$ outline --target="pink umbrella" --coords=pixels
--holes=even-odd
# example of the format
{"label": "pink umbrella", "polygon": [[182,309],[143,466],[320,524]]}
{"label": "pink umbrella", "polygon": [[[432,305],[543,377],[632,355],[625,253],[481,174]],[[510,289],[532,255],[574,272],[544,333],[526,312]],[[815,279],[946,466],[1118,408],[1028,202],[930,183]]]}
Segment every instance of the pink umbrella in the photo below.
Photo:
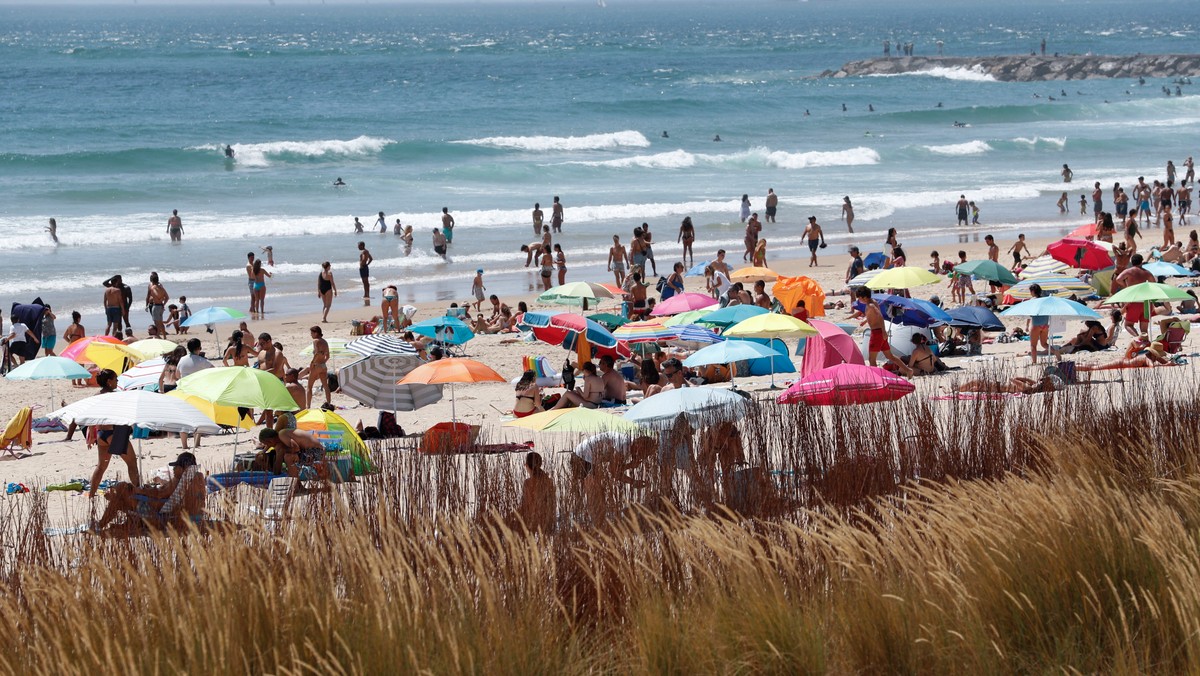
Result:
{"label": "pink umbrella", "polygon": [[778,396],[777,403],[804,403],[812,406],[866,404],[899,399],[915,389],[912,383],[881,368],[857,364],[844,363],[817,371],[805,376]]}
{"label": "pink umbrella", "polygon": [[851,336],[835,324],[822,320],[810,319],[809,324],[818,331],[818,336],[809,337],[806,341],[802,365],[800,372],[805,376],[823,369],[845,363],[861,365],[865,363],[861,351]]}
{"label": "pink umbrella", "polygon": [[1105,247],[1093,241],[1076,238],[1068,237],[1048,245],[1046,250],[1054,259],[1073,267],[1088,270],[1102,270],[1115,264]]}
{"label": "pink umbrella", "polygon": [[667,316],[705,308],[717,304],[717,300],[706,294],[692,293],[682,293],[674,296],[658,304],[651,313],[654,316]]}

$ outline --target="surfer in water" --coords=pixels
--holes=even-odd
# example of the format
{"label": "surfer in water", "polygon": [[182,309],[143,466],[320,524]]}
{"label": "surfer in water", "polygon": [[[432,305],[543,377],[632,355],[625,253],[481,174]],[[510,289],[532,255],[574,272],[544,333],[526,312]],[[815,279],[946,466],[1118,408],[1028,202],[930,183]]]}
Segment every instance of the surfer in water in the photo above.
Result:
{"label": "surfer in water", "polygon": [[227,144],[224,149],[224,154],[227,159],[234,159],[235,155],[235,152],[231,145]]}
{"label": "surfer in water", "polygon": [[51,238],[56,245],[60,243],[59,242],[56,232],[57,228],[56,220],[53,218],[49,218],[49,225],[44,229],[49,233]]}

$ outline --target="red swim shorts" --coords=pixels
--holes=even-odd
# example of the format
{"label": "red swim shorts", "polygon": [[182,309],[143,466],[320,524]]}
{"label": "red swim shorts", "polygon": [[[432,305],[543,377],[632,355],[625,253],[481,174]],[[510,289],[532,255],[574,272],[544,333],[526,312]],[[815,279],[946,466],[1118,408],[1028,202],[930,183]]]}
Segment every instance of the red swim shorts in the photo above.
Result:
{"label": "red swim shorts", "polygon": [[514,418],[521,418],[526,417],[538,412],[536,409],[525,412],[519,412],[515,410],[513,412]]}
{"label": "red swim shorts", "polygon": [[869,352],[876,353],[890,351],[890,346],[887,333],[884,331],[871,329],[869,345]]}
{"label": "red swim shorts", "polygon": [[1140,322],[1145,320],[1145,304],[1140,302],[1136,303],[1128,303],[1124,305],[1125,317],[1125,322],[1130,323]]}

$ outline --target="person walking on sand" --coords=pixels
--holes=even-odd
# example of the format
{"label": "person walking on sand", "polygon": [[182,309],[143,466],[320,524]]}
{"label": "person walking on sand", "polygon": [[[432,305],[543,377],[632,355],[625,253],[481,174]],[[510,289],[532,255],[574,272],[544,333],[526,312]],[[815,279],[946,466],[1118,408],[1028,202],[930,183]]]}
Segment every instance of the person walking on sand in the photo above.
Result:
{"label": "person walking on sand", "polygon": [[813,267],[818,266],[817,253],[818,248],[825,246],[822,228],[818,223],[815,216],[808,217],[808,223],[804,231],[804,237],[807,241],[810,252],[810,256],[809,267]]}
{"label": "person walking on sand", "polygon": [[331,393],[329,387],[327,362],[330,357],[329,345],[323,337],[323,331],[320,326],[315,325],[309,328],[312,339],[313,354],[308,371],[307,407],[312,409],[313,399],[313,391],[316,384],[320,383],[324,392],[325,403],[329,404],[331,400]]}
{"label": "person walking on sand", "polygon": [[363,305],[369,305],[370,301],[370,287],[369,278],[370,272],[369,267],[374,259],[362,240],[357,243],[359,253],[359,273],[363,288]]}
{"label": "person walking on sand", "polygon": [[49,225],[45,229],[49,234],[53,242],[57,245],[60,243],[57,237],[57,226],[55,218],[49,218]]}
{"label": "person walking on sand", "polygon": [[1014,271],[1018,270],[1022,262],[1022,256],[1030,254],[1028,248],[1024,234],[1019,234],[1018,238],[1007,252],[1012,254],[1014,259],[1013,268]]}
{"label": "person walking on sand", "polygon": [[969,202],[965,197],[965,195],[960,195],[960,198],[956,204],[957,222],[957,226],[967,226],[969,222]]}
{"label": "person walking on sand", "polygon": [[166,335],[166,328],[164,322],[164,311],[169,295],[159,280],[158,272],[151,272],[149,278],[145,301],[146,311],[150,313],[154,326],[160,337]]}
{"label": "person walking on sand", "polygon": [[769,188],[768,193],[765,199],[765,222],[775,224],[778,204],[778,196],[774,193],[773,188]]}
{"label": "person walking on sand", "polygon": [[452,215],[449,214],[448,207],[443,207],[441,219],[442,223],[442,231],[445,236],[447,245],[452,244],[453,236],[453,231],[455,224],[455,220]]}
{"label": "person walking on sand", "polygon": [[881,353],[904,374],[910,377],[914,374],[912,370],[892,353],[882,314],[878,305],[872,296],[871,290],[865,286],[855,288],[855,298],[864,305],[864,323],[868,328],[870,333],[869,337],[868,358],[871,366],[877,366],[877,357]]}
{"label": "person walking on sand", "polygon": [[172,211],[172,216],[168,218],[167,231],[172,242],[180,242],[184,231],[183,230],[182,221],[178,214],[178,209]]}
{"label": "person walking on sand", "polygon": [[472,283],[471,292],[475,299],[475,309],[478,313],[481,305],[485,298],[486,287],[483,278],[484,270],[481,268],[477,270]]}
{"label": "person walking on sand", "polygon": [[854,210],[849,196],[845,196],[842,205],[842,217],[846,222],[849,233],[853,233]]}
{"label": "person walking on sand", "polygon": [[540,203],[535,203],[532,213],[532,219],[534,232],[535,236],[539,236],[542,231],[544,218],[544,214],[540,207]]}
{"label": "person walking on sand", "polygon": [[563,206],[558,195],[553,197],[551,224],[553,232],[562,232],[562,225],[564,221],[564,215]]}
{"label": "person walking on sand", "polygon": [[331,308],[333,300],[337,295],[336,285],[329,261],[324,261],[321,266],[321,271],[318,275],[317,286],[318,297],[322,300],[322,323],[328,323],[328,314]]}
{"label": "person walking on sand", "polygon": [[625,247],[620,241],[619,235],[613,235],[613,245],[610,249],[608,260],[608,270],[612,272],[617,286],[622,286],[624,282],[626,266],[628,261],[628,255]]}
{"label": "person walking on sand", "polygon": [[695,239],[695,229],[691,217],[689,216],[684,218],[681,224],[678,237],[676,242],[682,242],[683,250],[682,258],[685,262],[689,260],[694,264],[693,244]]}

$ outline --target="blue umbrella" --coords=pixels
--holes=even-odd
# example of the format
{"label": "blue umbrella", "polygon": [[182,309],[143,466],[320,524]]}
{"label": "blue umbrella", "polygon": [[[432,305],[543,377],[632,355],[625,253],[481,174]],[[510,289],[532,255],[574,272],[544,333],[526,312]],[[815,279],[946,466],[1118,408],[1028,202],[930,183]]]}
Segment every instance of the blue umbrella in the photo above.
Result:
{"label": "blue umbrella", "polygon": [[711,261],[705,261],[698,264],[696,264],[685,272],[685,276],[704,276],[706,267],[711,264]]}
{"label": "blue umbrella", "polygon": [[749,400],[732,390],[724,388],[700,387],[687,387],[665,391],[647,398],[630,408],[625,414],[626,420],[649,425],[668,425],[674,422],[681,413],[687,414],[693,422],[710,422],[720,420],[735,420],[741,417],[749,407]]}
{"label": "blue umbrella", "polygon": [[744,305],[739,305],[726,307],[715,311],[699,319],[697,323],[727,328],[740,322],[755,316],[767,313],[766,309],[753,305]]}
{"label": "blue umbrella", "polygon": [[180,324],[188,327],[207,324],[213,324],[247,318],[247,314],[232,308],[215,306],[202,309],[194,313]]}
{"label": "blue umbrella", "polygon": [[[945,310],[927,301],[888,294],[873,294],[873,298],[880,306],[881,311],[892,323],[923,328],[948,323],[953,319]],[[856,303],[855,307],[861,311],[862,303]]]}
{"label": "blue umbrella", "polygon": [[1066,299],[1051,296],[1031,299],[1019,303],[1001,312],[1001,316],[1013,316],[1032,317],[1036,316],[1069,317],[1084,319],[1101,319],[1100,315],[1093,310],[1082,304]]}
{"label": "blue umbrella", "polygon": [[1191,276],[1195,273],[1187,268],[1173,263],[1162,261],[1156,261],[1144,265],[1143,269],[1153,274],[1156,278],[1161,277],[1172,277]]}
{"label": "blue umbrella", "polygon": [[882,252],[875,252],[867,255],[864,259],[863,263],[865,269],[870,270],[874,266],[881,268],[886,264],[887,258]]}
{"label": "blue umbrella", "polygon": [[992,311],[980,306],[964,306],[950,310],[948,314],[952,318],[949,324],[954,327],[977,328],[987,331],[1005,331],[1005,326],[1001,321]]}
{"label": "blue umbrella", "polygon": [[[736,362],[767,358],[771,359],[782,356],[780,352],[768,346],[749,340],[726,340],[708,346],[698,351],[684,360],[683,365],[689,367],[694,367],[715,364],[730,364]],[[731,373],[731,387],[733,384],[733,373]]]}
{"label": "blue umbrella", "polygon": [[457,318],[449,316],[443,316],[422,321],[411,325],[408,329],[414,333],[428,337],[436,341],[452,345],[461,345],[474,337],[474,333],[467,324]]}
{"label": "blue umbrella", "polygon": [[674,327],[678,332],[677,338],[669,342],[678,343],[702,344],[707,345],[723,341],[726,339],[707,328],[694,324],[687,324]]}

